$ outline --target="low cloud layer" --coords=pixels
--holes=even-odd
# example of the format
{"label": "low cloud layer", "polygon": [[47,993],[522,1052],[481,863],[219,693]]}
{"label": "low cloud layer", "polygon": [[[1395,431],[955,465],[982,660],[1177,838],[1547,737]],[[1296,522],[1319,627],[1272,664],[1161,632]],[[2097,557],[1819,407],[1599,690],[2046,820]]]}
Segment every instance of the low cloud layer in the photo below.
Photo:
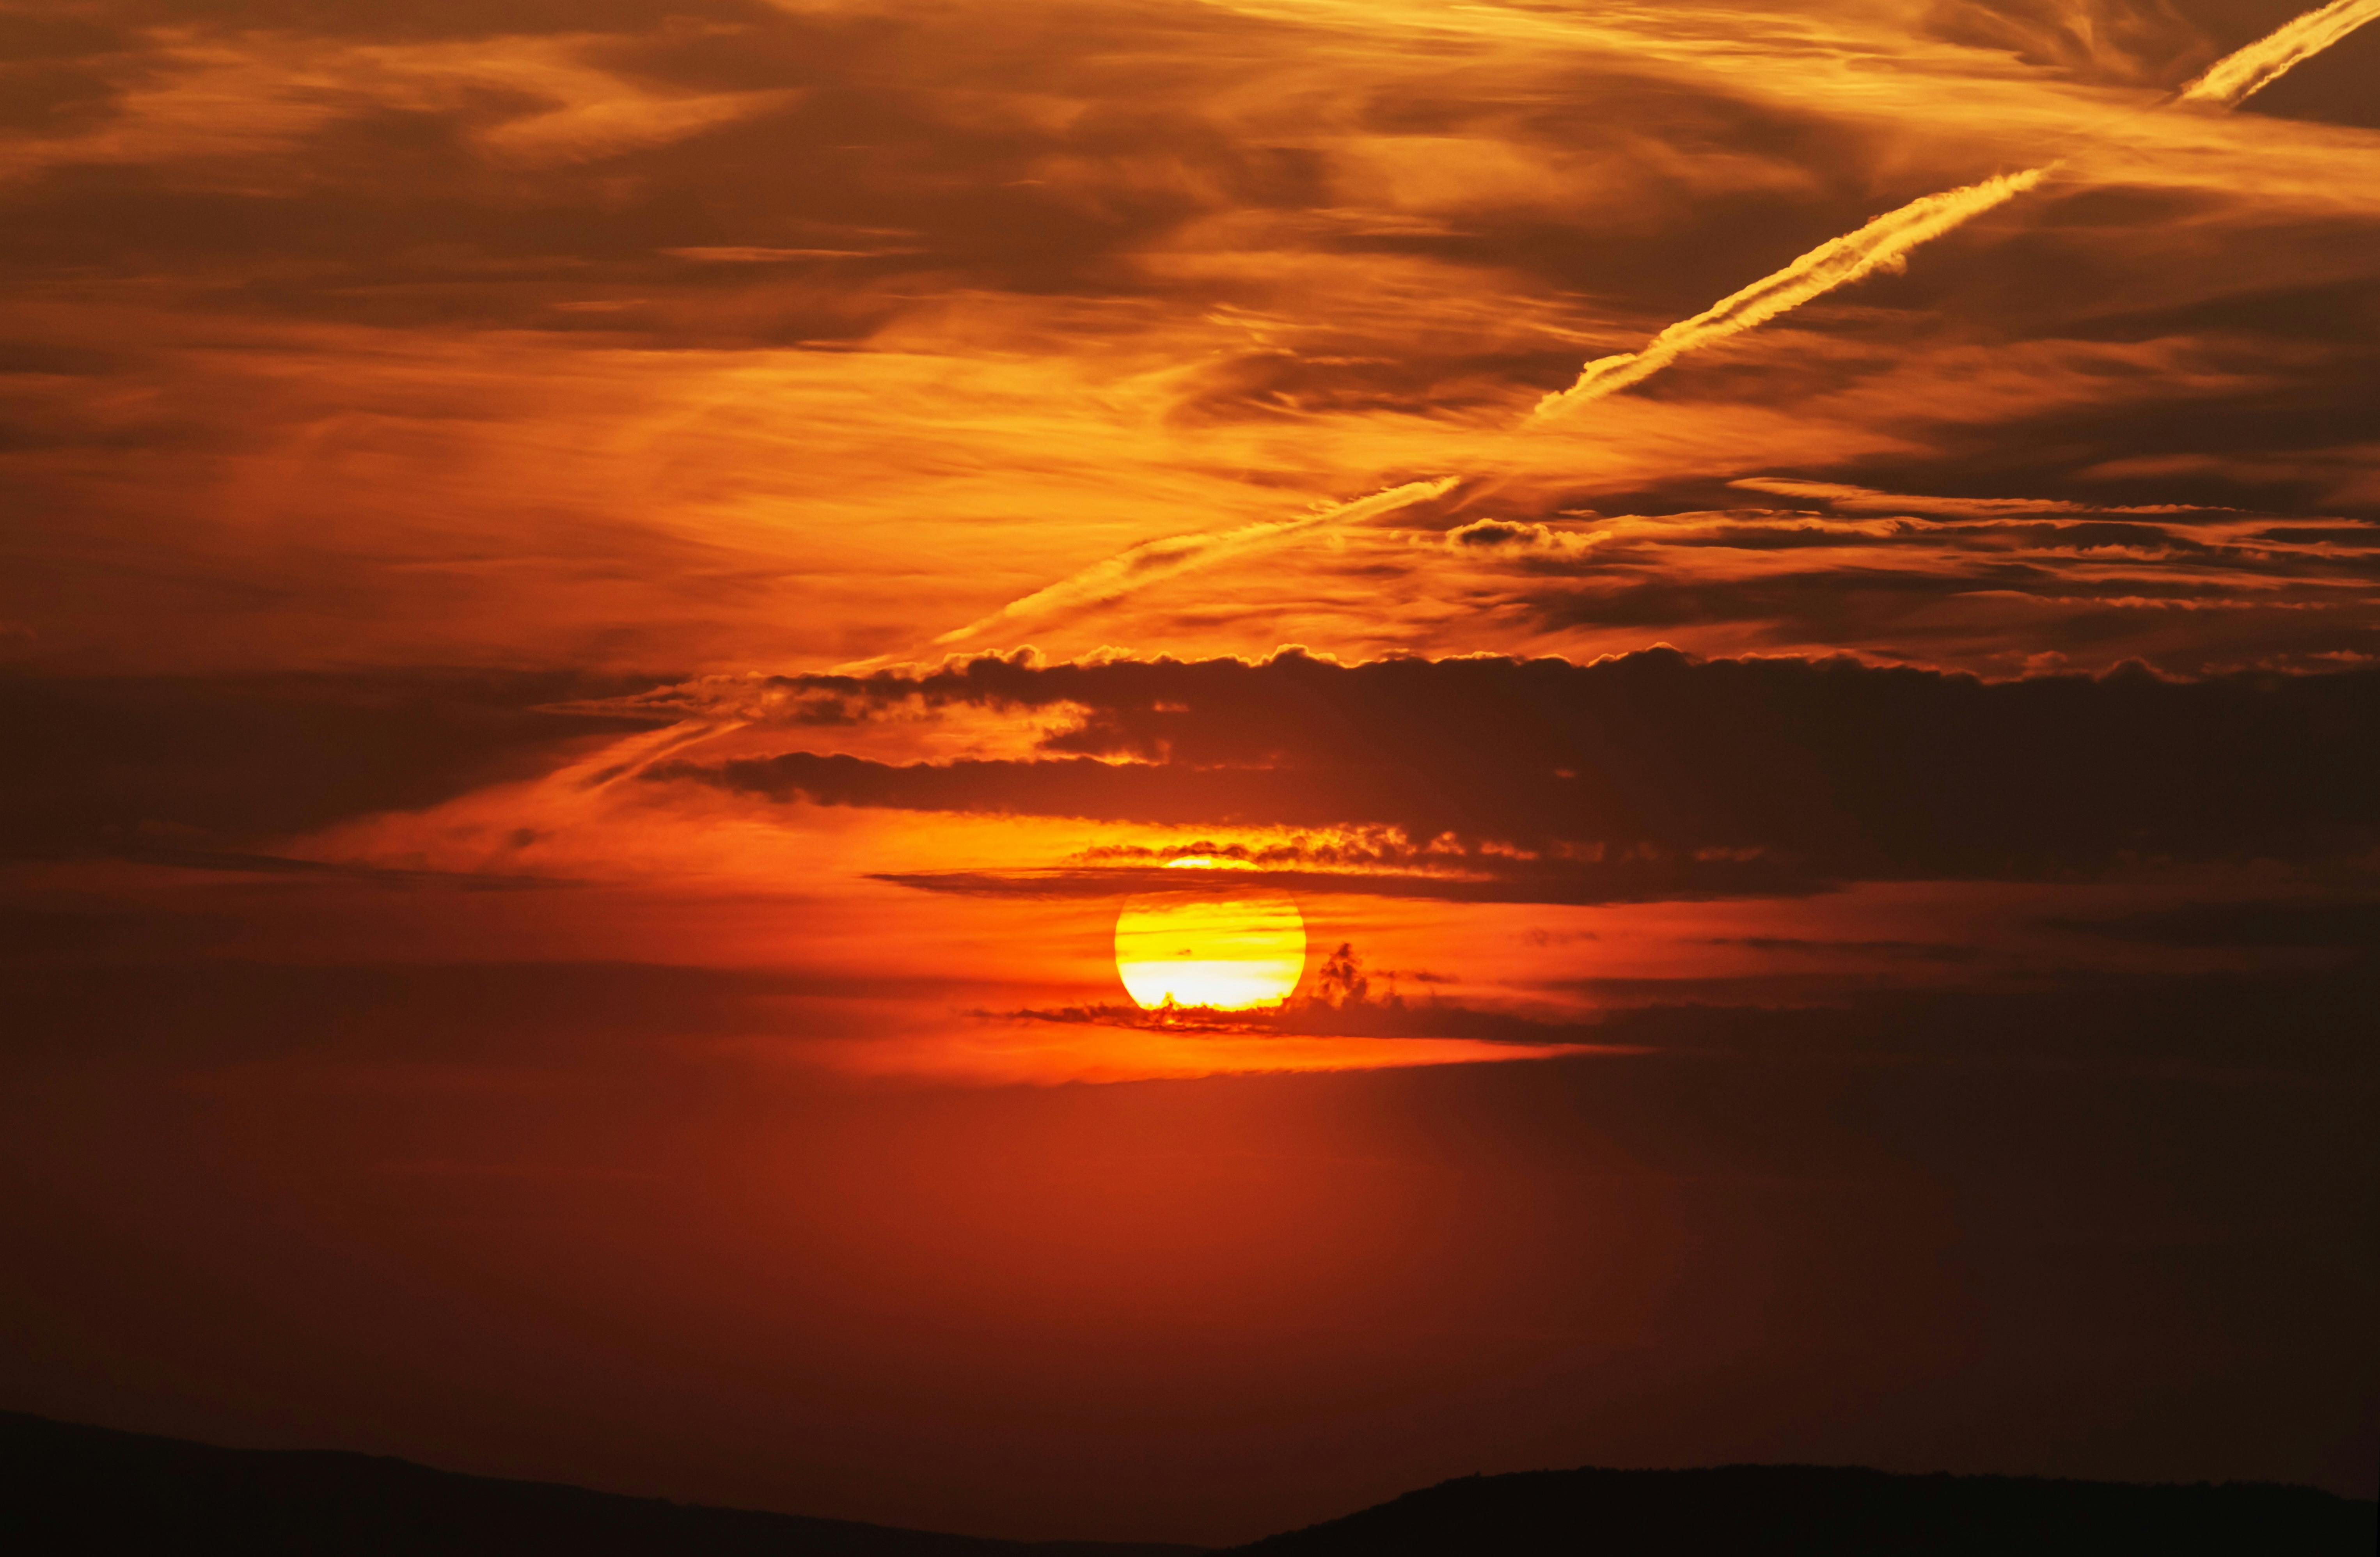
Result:
{"label": "low cloud layer", "polygon": [[284,675],[224,678],[0,678],[0,717],[15,749],[0,778],[0,859],[98,854],[188,860],[249,850],[370,812],[424,807],[481,787],[546,774],[572,752],[601,747],[657,722],[648,716],[555,706],[622,691],[619,682],[570,673],[421,672]]}
{"label": "low cloud layer", "polygon": [[918,810],[1072,816],[1150,825],[1393,828],[1415,842],[1447,836],[1597,869],[1648,859],[1678,871],[1800,872],[1823,876],[2049,875],[2180,859],[2353,860],[2380,843],[2380,801],[2365,779],[2380,750],[2380,673],[2241,674],[2174,683],[2143,670],[2001,682],[1838,659],[1696,662],[1669,650],[1586,664],[1488,658],[1338,665],[1290,651],[1269,660],[1055,665],[981,658],[927,674],[799,678],[725,692],[831,701],[847,716],[965,705],[1075,710],[1079,723],[1045,738],[1034,758],[899,765],[811,750],[655,766],[649,778],[702,783],[771,800]]}

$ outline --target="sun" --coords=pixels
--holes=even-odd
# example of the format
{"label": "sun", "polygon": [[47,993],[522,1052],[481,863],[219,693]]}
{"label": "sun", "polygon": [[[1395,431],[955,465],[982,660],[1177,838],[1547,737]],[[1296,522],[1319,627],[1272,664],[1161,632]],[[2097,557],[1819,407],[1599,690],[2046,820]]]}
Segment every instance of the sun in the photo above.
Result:
{"label": "sun", "polygon": [[1117,969],[1129,994],[1145,1009],[1175,1004],[1232,1010],[1279,1004],[1294,990],[1303,973],[1306,952],[1305,925],[1295,903],[1282,896],[1269,894],[1232,898],[1177,897],[1135,899],[1121,910],[1114,931]]}

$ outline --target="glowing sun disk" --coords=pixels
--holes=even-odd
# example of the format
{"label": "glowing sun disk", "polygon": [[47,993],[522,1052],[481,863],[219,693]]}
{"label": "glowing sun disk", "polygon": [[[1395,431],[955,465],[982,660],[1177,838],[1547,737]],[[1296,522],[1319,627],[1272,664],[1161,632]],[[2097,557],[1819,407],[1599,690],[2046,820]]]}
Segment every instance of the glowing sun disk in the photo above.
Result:
{"label": "glowing sun disk", "polygon": [[1294,903],[1282,897],[1136,900],[1123,907],[1115,927],[1116,961],[1123,982],[1135,1003],[1148,1009],[1172,1003],[1234,1010],[1279,1003],[1293,991],[1304,971],[1306,947],[1304,922]]}

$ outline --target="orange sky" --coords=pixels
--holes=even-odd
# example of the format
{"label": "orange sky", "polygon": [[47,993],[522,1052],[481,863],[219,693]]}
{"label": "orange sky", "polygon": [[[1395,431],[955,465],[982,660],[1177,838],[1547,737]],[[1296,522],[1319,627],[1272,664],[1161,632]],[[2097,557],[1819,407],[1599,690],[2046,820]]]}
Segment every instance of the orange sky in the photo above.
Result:
{"label": "orange sky", "polygon": [[[991,1534],[1238,1539],[1472,1469],[1770,1458],[2079,1475],[2307,1479],[2369,1496],[2380,1443],[2372,1057],[2380,741],[2380,28],[2351,0],[2293,45],[2294,0],[1775,0],[1647,5],[1226,0],[483,0],[0,3],[0,708],[17,737],[0,781],[0,1200],[7,1202],[0,1406],[228,1440],[365,1447],[478,1470]],[[1184,883],[1293,898],[1309,930],[1307,983],[1284,1012],[1200,1026],[1133,1013],[1111,959],[1118,907]],[[1373,980],[1360,999],[1319,979],[1342,945]]]}

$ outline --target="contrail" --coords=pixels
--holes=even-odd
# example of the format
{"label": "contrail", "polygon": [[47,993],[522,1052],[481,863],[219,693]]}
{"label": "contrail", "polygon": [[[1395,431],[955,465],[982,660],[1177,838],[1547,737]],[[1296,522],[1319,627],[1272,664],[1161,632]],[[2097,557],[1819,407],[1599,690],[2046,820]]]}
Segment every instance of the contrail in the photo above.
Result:
{"label": "contrail", "polygon": [[[1640,349],[1588,362],[1572,387],[1545,395],[1521,425],[1521,431],[1649,378],[1689,353],[1749,330],[1842,285],[1881,270],[1901,268],[1910,250],[2039,185],[2058,164],[2051,163],[1917,199],[1850,234],[1829,241],[1702,312],[1662,331]],[[1255,523],[1226,531],[1180,535],[1142,543],[933,640],[945,646],[1014,618],[1112,600],[1150,583],[1319,525],[1360,521],[1447,491],[1458,479],[1449,477],[1407,485],[1287,521]],[[2229,108],[2380,15],[2380,0],[2334,0],[2225,57],[2175,94],[2178,99]]]}
{"label": "contrail", "polygon": [[[2044,168],[2006,175],[1967,187],[1921,198],[1844,237],[1832,240],[1694,318],[1665,330],[1642,350],[1590,362],[1571,389],[1546,396],[1532,414],[1532,422],[1638,382],[1690,351],[1755,326],[1842,284],[1900,262],[1908,250],[2036,185],[2049,171]],[[1010,619],[1111,600],[1160,579],[1324,524],[1358,522],[1449,490],[1457,477],[1408,485],[1292,520],[1252,524],[1226,531],[1181,535],[1144,542],[932,640],[938,645],[953,644]]]}
{"label": "contrail", "polygon": [[[1531,425],[1641,381],[1692,351],[1758,325],[1842,284],[1903,262],[1907,251],[2036,186],[2056,163],[1917,199],[1801,257],[1789,265],[1689,320],[1667,328],[1639,351],[1600,358],[1586,365],[1572,387],[1544,396],[1524,423]],[[2218,61],[2176,94],[2178,99],[2233,107],[2293,66],[2380,17],[2380,0],[2334,0]]]}
{"label": "contrail", "polygon": [[1110,601],[1158,581],[1232,554],[1323,525],[1357,523],[1445,493],[1457,484],[1457,477],[1409,483],[1344,503],[1333,504],[1289,520],[1256,522],[1227,530],[1177,535],[1141,543],[1009,604],[982,619],[935,637],[936,645],[952,644],[1007,620]]}
{"label": "contrail", "polygon": [[2333,0],[2332,4],[2300,16],[2265,37],[2224,57],[2178,92],[2179,100],[2234,106],[2300,63],[2333,45],[2362,26],[2380,18],[2380,0]]}
{"label": "contrail", "polygon": [[1882,269],[1900,267],[1910,250],[2038,185],[2050,170],[2046,166],[2001,175],[1967,187],[1922,197],[1844,236],[1832,239],[1697,315],[1665,329],[1642,349],[1588,362],[1572,387],[1544,396],[1527,420],[1539,421],[1647,379],[1687,353],[1753,328],[1828,291]]}

